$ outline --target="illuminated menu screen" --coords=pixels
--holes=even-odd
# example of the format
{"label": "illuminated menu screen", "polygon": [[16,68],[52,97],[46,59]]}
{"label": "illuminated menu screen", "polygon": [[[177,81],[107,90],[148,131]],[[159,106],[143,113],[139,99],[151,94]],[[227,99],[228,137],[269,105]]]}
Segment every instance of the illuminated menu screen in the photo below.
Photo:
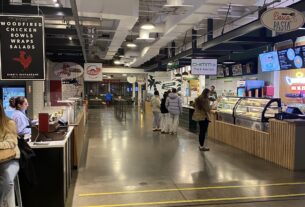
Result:
{"label": "illuminated menu screen", "polygon": [[281,70],[295,69],[299,69],[304,67],[304,56],[305,58],[304,51],[305,47],[299,47],[295,48],[291,48],[283,50],[278,51],[278,54],[280,66]]}

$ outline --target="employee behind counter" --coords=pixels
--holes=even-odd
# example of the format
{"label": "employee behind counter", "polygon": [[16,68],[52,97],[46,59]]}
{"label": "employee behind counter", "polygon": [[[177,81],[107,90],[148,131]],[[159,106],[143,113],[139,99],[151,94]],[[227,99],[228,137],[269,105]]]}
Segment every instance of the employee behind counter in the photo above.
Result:
{"label": "employee behind counter", "polygon": [[12,120],[14,120],[16,124],[17,130],[18,135],[24,137],[24,139],[29,140],[31,136],[31,125],[33,125],[37,124],[37,120],[31,120],[27,117],[26,112],[27,109],[29,105],[27,99],[24,97],[16,97],[15,100],[15,110],[12,116]]}

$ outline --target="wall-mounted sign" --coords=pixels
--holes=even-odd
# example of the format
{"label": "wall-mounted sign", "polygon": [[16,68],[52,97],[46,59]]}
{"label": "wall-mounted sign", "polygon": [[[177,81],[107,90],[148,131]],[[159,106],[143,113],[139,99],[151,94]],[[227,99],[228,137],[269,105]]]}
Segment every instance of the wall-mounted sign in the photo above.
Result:
{"label": "wall-mounted sign", "polygon": [[217,59],[192,59],[191,64],[191,68],[193,76],[194,75],[216,75],[217,73]]}
{"label": "wall-mounted sign", "polygon": [[85,63],[84,66],[84,81],[101,81],[103,80],[102,67],[102,63]]}
{"label": "wall-mounted sign", "polygon": [[84,71],[82,67],[82,66],[72,62],[64,62],[60,63],[57,63],[54,68],[54,74],[60,79],[73,79],[79,77],[83,75]]}
{"label": "wall-mounted sign", "polygon": [[44,29],[44,21],[42,16],[18,16],[0,15],[0,32],[1,56],[0,54],[1,62],[0,68],[1,72],[1,78],[5,80],[45,80],[45,62]]}
{"label": "wall-mounted sign", "polygon": [[281,33],[289,32],[294,31],[298,29],[304,25],[305,21],[304,15],[300,12],[294,9],[288,8],[276,8],[274,9],[270,9],[263,13],[261,17],[261,23],[267,28],[276,32]]}

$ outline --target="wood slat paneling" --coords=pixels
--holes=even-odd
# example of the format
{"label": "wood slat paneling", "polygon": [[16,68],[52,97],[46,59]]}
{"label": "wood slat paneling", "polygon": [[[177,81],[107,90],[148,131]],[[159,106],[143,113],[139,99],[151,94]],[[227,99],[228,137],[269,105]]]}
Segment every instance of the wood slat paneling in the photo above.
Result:
{"label": "wood slat paneling", "polygon": [[295,149],[294,145],[295,141],[295,125],[286,122],[274,120],[270,120],[270,133],[259,131],[254,130],[247,128],[235,125],[216,120],[214,126],[214,136],[210,136],[210,138],[214,139],[247,152],[251,154],[274,163],[283,167],[293,170],[294,168],[294,161]]}

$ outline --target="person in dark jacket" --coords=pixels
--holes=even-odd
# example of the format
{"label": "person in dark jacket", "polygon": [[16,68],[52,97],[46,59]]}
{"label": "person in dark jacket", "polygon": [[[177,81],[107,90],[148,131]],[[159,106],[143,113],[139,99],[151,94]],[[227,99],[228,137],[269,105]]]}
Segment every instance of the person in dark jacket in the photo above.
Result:
{"label": "person in dark jacket", "polygon": [[168,92],[164,92],[163,97],[161,101],[161,108],[160,106],[161,112],[161,133],[169,133],[169,113],[166,107],[166,100],[168,96]]}
{"label": "person in dark jacket", "polygon": [[170,134],[176,134],[179,123],[179,116],[182,112],[182,100],[181,102],[179,95],[178,97],[177,91],[174,87],[171,92],[168,96],[166,100],[166,108],[168,109],[170,116],[169,120],[170,128]]}

